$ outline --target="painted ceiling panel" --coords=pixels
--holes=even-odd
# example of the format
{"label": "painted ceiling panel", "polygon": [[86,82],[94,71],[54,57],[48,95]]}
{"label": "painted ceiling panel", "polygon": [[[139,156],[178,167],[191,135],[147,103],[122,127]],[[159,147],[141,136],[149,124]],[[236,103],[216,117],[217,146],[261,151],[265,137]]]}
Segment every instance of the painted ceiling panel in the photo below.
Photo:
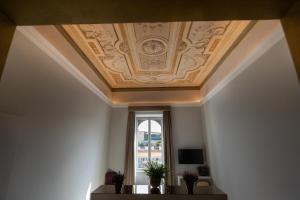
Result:
{"label": "painted ceiling panel", "polygon": [[105,24],[63,25],[63,29],[72,39],[80,49],[93,64],[109,84],[111,88],[179,87],[200,86],[214,70],[239,40],[244,36],[246,31],[251,24],[251,21],[230,21],[198,22],[143,23]]}

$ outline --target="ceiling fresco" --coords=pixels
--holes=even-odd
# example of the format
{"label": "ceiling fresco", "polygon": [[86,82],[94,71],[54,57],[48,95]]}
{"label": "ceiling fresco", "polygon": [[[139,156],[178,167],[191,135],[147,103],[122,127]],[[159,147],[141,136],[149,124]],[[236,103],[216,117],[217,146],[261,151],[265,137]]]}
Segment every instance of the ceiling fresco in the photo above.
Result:
{"label": "ceiling fresco", "polygon": [[63,25],[63,29],[100,73],[112,89],[129,88],[178,87],[189,87],[200,86],[214,70],[227,54],[244,35],[251,23],[250,21],[230,21],[196,22],[141,23],[101,24]]}

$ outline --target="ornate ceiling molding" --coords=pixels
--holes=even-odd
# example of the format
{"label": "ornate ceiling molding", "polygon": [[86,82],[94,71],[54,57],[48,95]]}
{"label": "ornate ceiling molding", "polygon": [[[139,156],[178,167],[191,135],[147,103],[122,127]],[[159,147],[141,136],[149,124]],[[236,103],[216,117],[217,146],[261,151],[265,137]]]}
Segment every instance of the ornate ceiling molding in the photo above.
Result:
{"label": "ornate ceiling molding", "polygon": [[142,89],[157,88],[184,89],[199,88],[206,80],[228,53],[233,46],[242,38],[245,32],[251,25],[251,21],[229,21],[199,22],[145,23],[111,24],[94,24],[72,25],[63,25],[62,27],[67,34],[106,81],[113,91]]}

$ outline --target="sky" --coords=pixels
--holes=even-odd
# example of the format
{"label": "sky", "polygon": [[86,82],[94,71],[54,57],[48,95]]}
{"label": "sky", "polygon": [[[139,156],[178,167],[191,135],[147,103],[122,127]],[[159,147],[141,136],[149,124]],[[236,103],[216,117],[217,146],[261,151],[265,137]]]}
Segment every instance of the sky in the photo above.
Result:
{"label": "sky", "polygon": [[[160,124],[153,120],[151,120],[151,131],[154,132],[161,132],[161,128]],[[145,121],[141,123],[138,127],[138,131],[143,131],[148,132],[148,122],[146,119]]]}

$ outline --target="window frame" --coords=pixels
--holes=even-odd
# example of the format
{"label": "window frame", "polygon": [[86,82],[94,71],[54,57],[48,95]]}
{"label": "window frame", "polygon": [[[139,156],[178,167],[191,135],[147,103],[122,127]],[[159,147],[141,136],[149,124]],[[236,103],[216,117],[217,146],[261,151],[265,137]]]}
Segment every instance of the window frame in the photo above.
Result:
{"label": "window frame", "polygon": [[[134,153],[134,163],[135,179],[137,175],[137,172],[143,172],[143,168],[138,168],[137,145],[137,139],[138,125],[139,127],[138,121],[143,121],[142,123],[147,120],[148,126],[148,161],[151,160],[151,136],[152,132],[151,127],[151,120],[153,120],[160,124],[161,128],[161,143],[162,149],[161,148],[162,161],[163,165],[164,163],[164,157],[165,159],[164,150],[164,143],[163,124],[163,115],[160,111],[159,113],[155,112],[156,113],[144,113],[136,114],[135,119],[135,126]],[[159,117],[156,115],[160,115]]]}

